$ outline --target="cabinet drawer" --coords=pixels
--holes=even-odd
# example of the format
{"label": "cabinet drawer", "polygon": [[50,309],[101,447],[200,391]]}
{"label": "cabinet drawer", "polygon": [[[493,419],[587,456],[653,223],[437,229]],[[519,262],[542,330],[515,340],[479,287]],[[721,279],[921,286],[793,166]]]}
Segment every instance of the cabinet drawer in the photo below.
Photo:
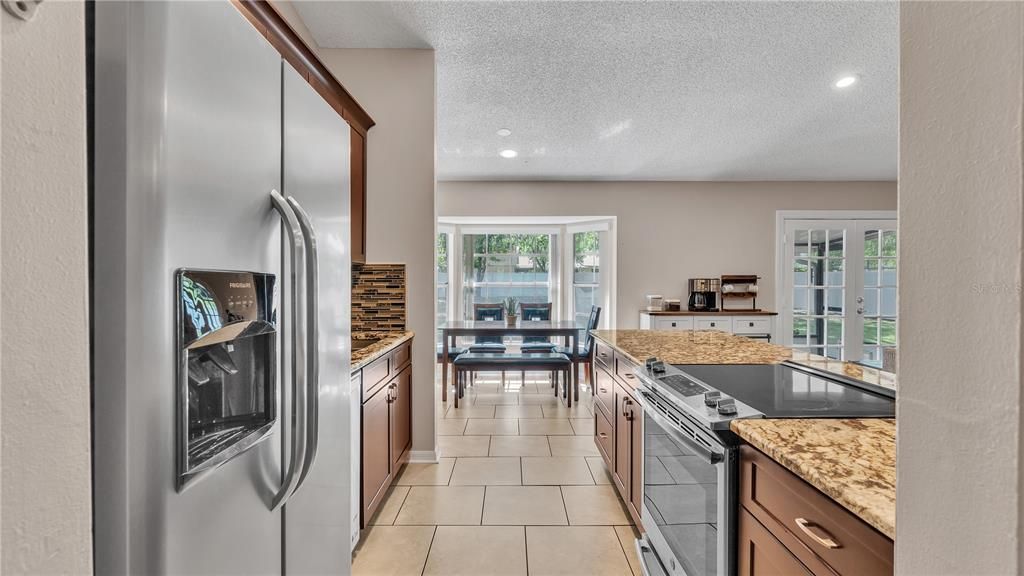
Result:
{"label": "cabinet drawer", "polygon": [[402,369],[405,365],[409,363],[411,356],[411,343],[407,342],[399,346],[392,354],[391,374],[393,374]]}
{"label": "cabinet drawer", "polygon": [[739,576],[763,576],[772,575],[813,576],[811,572],[763,526],[742,507],[738,515],[737,553],[738,571]]}
{"label": "cabinet drawer", "polygon": [[613,351],[611,347],[601,341],[594,339],[595,346],[595,359],[598,364],[605,366],[609,370],[613,370]]}
{"label": "cabinet drawer", "polygon": [[760,452],[748,446],[741,446],[740,502],[747,510],[807,566],[812,566],[819,560],[841,575],[893,574],[893,542],[838,504]]}
{"label": "cabinet drawer", "polygon": [[654,329],[659,330],[692,330],[694,326],[694,319],[691,317],[657,317],[653,323]]}
{"label": "cabinet drawer", "polygon": [[733,332],[737,334],[770,334],[772,322],[770,318],[758,317],[735,317],[733,320]]}
{"label": "cabinet drawer", "polygon": [[594,372],[596,381],[595,386],[595,396],[597,400],[594,405],[602,410],[607,415],[613,414],[615,404],[614,393],[616,384],[614,379],[608,371],[600,367],[595,367]]}
{"label": "cabinet drawer", "polygon": [[700,330],[716,330],[728,332],[732,332],[732,318],[728,317],[713,317],[709,318],[697,318],[695,321],[695,329]]}
{"label": "cabinet drawer", "polygon": [[374,361],[366,366],[362,371],[362,388],[364,401],[370,397],[376,389],[384,383],[388,378],[390,374],[389,362],[390,353]]}
{"label": "cabinet drawer", "polygon": [[612,456],[614,453],[615,442],[614,435],[614,428],[606,415],[601,410],[595,410],[595,442],[609,471],[614,470],[614,462]]}
{"label": "cabinet drawer", "polygon": [[632,361],[626,358],[621,353],[615,352],[615,373],[619,380],[631,390],[639,383],[634,372],[637,367]]}

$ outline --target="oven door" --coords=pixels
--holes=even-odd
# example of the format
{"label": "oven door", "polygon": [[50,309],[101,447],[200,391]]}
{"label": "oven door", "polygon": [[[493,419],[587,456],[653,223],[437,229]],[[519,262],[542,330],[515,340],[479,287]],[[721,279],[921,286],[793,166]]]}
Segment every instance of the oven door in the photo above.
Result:
{"label": "oven door", "polygon": [[663,397],[652,389],[640,389],[639,394],[644,410],[644,498],[641,515],[647,537],[665,572],[672,576],[730,575],[735,573],[736,453],[734,447],[727,446],[709,431],[696,426]]}

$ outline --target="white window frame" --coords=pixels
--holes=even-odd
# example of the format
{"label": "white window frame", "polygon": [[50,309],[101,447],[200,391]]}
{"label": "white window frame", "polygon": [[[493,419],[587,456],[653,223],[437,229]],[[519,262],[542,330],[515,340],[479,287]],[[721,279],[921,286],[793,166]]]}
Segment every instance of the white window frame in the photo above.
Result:
{"label": "white window frame", "polygon": [[560,251],[557,247],[561,241],[559,235],[561,231],[560,227],[546,226],[512,225],[504,225],[498,224],[492,225],[481,224],[475,225],[454,226],[455,233],[458,238],[459,275],[456,279],[450,276],[450,286],[454,283],[458,285],[459,300],[457,310],[464,310],[463,296],[465,292],[463,271],[461,265],[464,259],[464,251],[463,239],[465,235],[504,234],[543,234],[553,236],[556,249],[551,250],[549,274],[548,298],[553,304],[552,316],[556,318],[560,317],[557,299],[559,292],[559,282],[561,275],[559,257]]}
{"label": "white window frame", "polygon": [[[449,250],[449,308],[447,318],[452,321],[452,312],[464,310],[463,262],[464,258],[463,238],[467,234],[548,234],[554,236],[555,248],[551,254],[551,277],[549,299],[552,303],[552,314],[555,319],[573,320],[572,270],[572,233],[584,231],[595,231],[606,232],[600,250],[602,286],[607,287],[604,291],[600,325],[604,328],[615,325],[615,307],[617,290],[616,269],[616,217],[520,217],[512,218],[478,217],[438,218],[437,233],[450,233]],[[541,222],[532,225],[529,220]]]}
{"label": "white window frame", "polygon": [[575,304],[573,300],[575,295],[574,286],[574,248],[573,235],[582,232],[597,232],[602,233],[598,256],[600,261],[599,284],[604,287],[601,304],[602,312],[598,327],[606,328],[613,325],[611,320],[614,316],[613,306],[615,289],[614,284],[615,274],[612,273],[614,266],[614,227],[611,219],[569,224],[565,226],[565,239],[563,243],[563,254],[562,261],[564,262],[562,283],[566,288],[562,294],[563,304],[566,311],[566,319],[574,319]]}

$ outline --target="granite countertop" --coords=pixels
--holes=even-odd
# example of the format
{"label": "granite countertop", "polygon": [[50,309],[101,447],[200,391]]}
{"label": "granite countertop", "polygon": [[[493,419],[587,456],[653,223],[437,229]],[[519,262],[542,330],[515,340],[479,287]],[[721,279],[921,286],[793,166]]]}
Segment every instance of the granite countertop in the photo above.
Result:
{"label": "granite countertop", "polygon": [[848,362],[836,360],[753,339],[713,330],[679,331],[653,330],[593,330],[592,334],[597,338],[618,349],[639,365],[650,356],[656,356],[670,364],[774,364],[787,360],[894,390],[898,387],[896,375],[882,370]]}
{"label": "granite countertop", "polygon": [[653,316],[774,316],[778,314],[777,312],[761,310],[757,311],[745,310],[720,310],[715,312],[682,310],[676,311],[657,311],[641,310],[641,314],[645,314]]}
{"label": "granite countertop", "polygon": [[[750,419],[732,421],[732,429],[743,439],[824,493],[890,538],[895,536],[895,421],[883,419]],[[654,355],[671,364],[771,364],[789,360],[856,379],[896,388],[895,375],[879,370],[796,351],[785,347],[717,331],[594,330],[592,334],[638,363]]]}
{"label": "granite countertop", "polygon": [[411,331],[403,331],[401,332],[353,332],[351,338],[355,340],[378,340],[380,341],[368,347],[358,350],[353,350],[351,354],[351,371],[357,370],[386,354],[402,343],[412,339],[415,333]]}
{"label": "granite countertop", "polygon": [[827,495],[891,539],[895,539],[896,493],[896,420],[878,419],[750,419],[732,421],[731,428],[743,439]]}
{"label": "granite countertop", "polygon": [[640,365],[649,357],[655,356],[670,364],[771,364],[790,359],[793,353],[790,349],[765,342],[714,330],[681,331],[635,330],[596,330],[591,333],[597,338],[616,348]]}

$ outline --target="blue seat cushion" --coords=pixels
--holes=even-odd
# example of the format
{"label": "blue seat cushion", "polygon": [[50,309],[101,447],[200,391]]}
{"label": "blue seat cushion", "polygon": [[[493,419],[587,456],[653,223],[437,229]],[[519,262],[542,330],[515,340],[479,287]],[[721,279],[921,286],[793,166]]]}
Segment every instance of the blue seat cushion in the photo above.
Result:
{"label": "blue seat cushion", "polygon": [[479,353],[500,354],[506,352],[506,346],[499,343],[479,343],[468,346],[468,351],[472,353]]}
{"label": "blue seat cushion", "polygon": [[548,342],[542,343],[525,343],[525,341],[521,348],[521,352],[524,353],[553,352],[556,348],[556,344]]}
{"label": "blue seat cushion", "polygon": [[[449,347],[449,357],[452,358],[461,354],[466,353],[467,349],[463,347]],[[437,358],[441,360],[443,353],[443,346],[438,345],[437,350]]]}
{"label": "blue seat cushion", "polygon": [[550,366],[554,368],[564,367],[571,363],[568,357],[563,354],[483,354],[470,352],[459,356],[453,362],[456,366],[471,365],[503,367],[513,368],[519,365],[526,364],[534,366]]}

